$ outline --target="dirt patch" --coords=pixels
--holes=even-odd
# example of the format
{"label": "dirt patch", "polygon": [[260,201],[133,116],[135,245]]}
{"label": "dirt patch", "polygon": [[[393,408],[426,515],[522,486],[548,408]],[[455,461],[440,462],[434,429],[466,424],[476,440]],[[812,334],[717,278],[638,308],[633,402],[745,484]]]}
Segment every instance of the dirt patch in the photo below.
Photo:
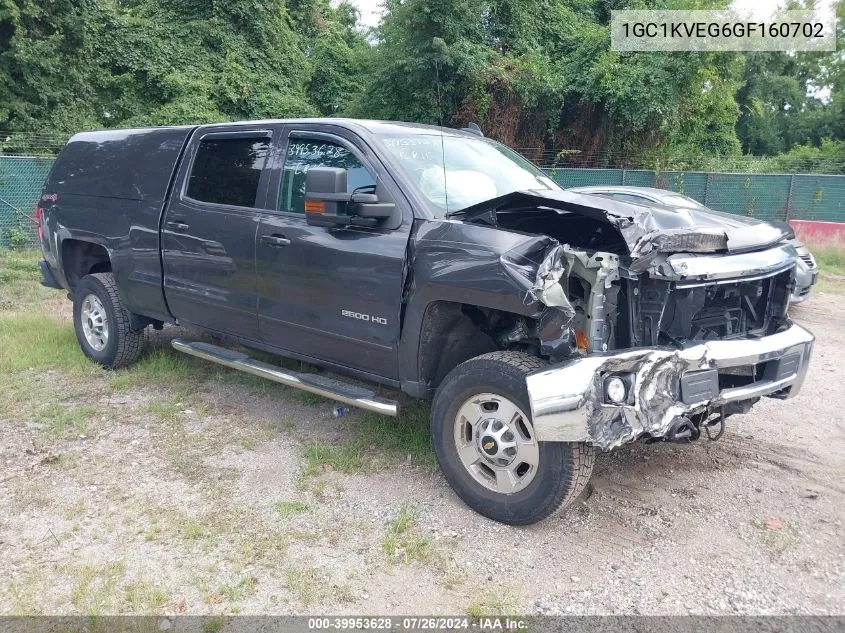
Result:
{"label": "dirt patch", "polygon": [[[291,391],[176,358],[167,345],[173,329],[154,335],[146,367],[135,374],[22,369],[2,378],[21,406],[0,416],[0,506],[9,510],[0,515],[0,613],[474,613],[493,612],[602,614],[748,614],[841,613],[845,610],[845,452],[845,296],[817,293],[792,316],[817,334],[813,363],[802,394],[788,401],[763,400],[749,415],[731,417],[724,439],[687,446],[637,444],[601,456],[587,493],[568,511],[530,528],[512,528],[480,518],[459,501],[418,446],[404,455],[402,438],[426,433],[420,415],[405,436],[390,436],[363,412],[333,419],[331,402],[294,397]],[[336,447],[354,437],[354,451],[321,457],[315,446]],[[41,402],[26,398],[25,385],[31,384]]]}

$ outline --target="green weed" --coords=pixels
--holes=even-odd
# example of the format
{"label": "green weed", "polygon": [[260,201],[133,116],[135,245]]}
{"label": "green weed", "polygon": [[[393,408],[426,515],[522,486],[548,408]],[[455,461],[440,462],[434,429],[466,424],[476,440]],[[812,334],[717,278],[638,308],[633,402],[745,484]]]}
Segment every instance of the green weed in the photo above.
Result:
{"label": "green weed", "polygon": [[273,503],[273,507],[279,517],[285,518],[308,512],[310,509],[310,505],[304,502],[295,500],[286,500]]}
{"label": "green weed", "polygon": [[321,404],[329,404],[331,401],[318,395],[306,391],[298,390],[293,393],[294,399],[299,402],[308,406],[317,406]]}
{"label": "green weed", "polygon": [[34,421],[42,425],[43,430],[48,436],[56,438],[67,438],[72,436],[85,435],[89,433],[89,423],[98,411],[94,405],[80,405],[68,406],[58,403],[51,403],[41,406],[34,416]]}
{"label": "green weed", "polygon": [[294,568],[290,569],[285,572],[285,580],[288,587],[296,596],[302,604],[309,605],[322,601],[327,595],[327,588],[329,585],[325,576],[320,570],[310,567],[303,568]]}
{"label": "green weed", "polygon": [[418,561],[424,563],[432,561],[435,553],[434,542],[428,537],[420,535],[414,530],[418,517],[418,510],[412,505],[406,503],[400,506],[397,516],[391,523],[385,536],[382,540],[382,551],[393,561],[408,564]]}
{"label": "green weed", "polygon": [[255,591],[258,581],[254,576],[245,576],[236,583],[225,584],[219,588],[218,593],[226,598],[231,602],[235,602],[243,599]]}
{"label": "green weed", "polygon": [[519,608],[519,601],[513,592],[506,588],[499,588],[495,592],[485,596],[467,606],[466,612],[469,617],[476,619],[487,616],[504,616],[517,615]]}

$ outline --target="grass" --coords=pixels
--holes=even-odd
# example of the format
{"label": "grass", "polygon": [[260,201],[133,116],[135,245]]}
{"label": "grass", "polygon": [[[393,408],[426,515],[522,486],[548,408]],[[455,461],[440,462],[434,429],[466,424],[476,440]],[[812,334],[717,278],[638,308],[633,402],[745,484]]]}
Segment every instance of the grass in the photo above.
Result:
{"label": "grass", "polygon": [[828,247],[814,247],[811,251],[819,267],[822,274],[845,276],[845,246],[840,248]]}
{"label": "grass", "polygon": [[167,593],[160,587],[146,580],[141,580],[136,582],[128,584],[124,589],[124,595],[129,611],[135,614],[148,614],[160,612],[167,602],[168,598]]}
{"label": "grass", "polygon": [[304,451],[304,463],[300,472],[300,481],[330,471],[337,471],[349,474],[364,474],[381,471],[393,464],[404,461],[415,465],[433,468],[437,465],[428,432],[428,407],[415,403],[402,411],[396,419],[368,412],[356,413],[348,418],[348,428],[353,439],[346,444],[332,445],[321,443],[308,445]]}
{"label": "grass", "polygon": [[419,530],[420,523],[419,508],[408,502],[401,504],[394,519],[390,523],[381,543],[382,552],[394,564],[403,564],[408,565],[417,563],[426,566],[434,572],[439,583],[449,589],[462,585],[466,580],[466,573],[455,561],[453,556],[454,544],[439,542]]}
{"label": "grass", "polygon": [[332,401],[315,394],[300,390],[294,392],[293,396],[296,401],[308,406],[318,406],[318,405],[331,403]]}
{"label": "grass", "polygon": [[154,415],[163,421],[168,422],[175,422],[183,412],[188,408],[184,402],[185,398],[184,394],[178,393],[172,395],[166,399],[159,399],[151,400],[147,405],[147,410]]}
{"label": "grass", "polygon": [[19,312],[41,304],[44,300],[61,295],[58,291],[40,286],[40,273],[38,262],[41,258],[40,250],[32,249],[0,249],[0,313],[7,312]]}
{"label": "grass", "polygon": [[242,578],[236,583],[225,584],[218,589],[218,593],[231,602],[237,602],[249,596],[254,592],[258,582],[257,578],[250,575]]}
{"label": "grass", "polygon": [[98,411],[97,407],[93,405],[82,405],[68,406],[53,402],[42,406],[35,414],[34,421],[42,425],[44,431],[49,437],[65,439],[71,437],[89,434],[89,423],[95,416]]}
{"label": "grass", "polygon": [[361,473],[371,471],[372,464],[368,462],[359,446],[352,444],[334,446],[323,444],[312,444],[305,447],[304,452],[305,461],[300,474],[304,478],[318,475],[324,472],[333,470],[345,473]]}
{"label": "grass", "polygon": [[61,369],[66,371],[91,373],[97,368],[81,353],[72,325],[58,320],[44,313],[8,314],[0,313],[0,373],[19,371],[27,369]]}
{"label": "grass", "polygon": [[182,542],[184,546],[207,553],[212,553],[218,561],[222,556],[233,571],[244,570],[258,564],[275,567],[282,563],[286,549],[293,536],[289,531],[280,531],[279,526],[267,521],[253,508],[237,504],[228,499],[222,504],[215,504],[213,508],[198,516],[187,516],[182,509],[175,506],[157,506],[150,505],[140,508],[135,520],[139,525],[138,534],[148,541],[159,541],[171,544]]}
{"label": "grass", "polygon": [[832,293],[845,294],[845,246],[841,247],[835,247],[827,246],[825,247],[811,247],[811,251],[819,267],[820,276],[815,288],[821,292],[828,292]]}
{"label": "grass", "polygon": [[382,540],[382,550],[389,559],[396,563],[400,562],[410,564],[415,562],[428,563],[434,560],[436,552],[433,540],[429,537],[420,535],[415,528],[418,521],[418,511],[415,506],[406,503],[401,505],[396,516],[389,526],[386,534]]}
{"label": "grass", "polygon": [[324,601],[329,595],[328,587],[330,586],[329,579],[319,569],[312,567],[297,567],[286,570],[284,575],[287,586],[300,602],[305,605],[309,605]]}
{"label": "grass", "polygon": [[499,588],[494,592],[487,595],[472,603],[467,607],[466,612],[469,617],[476,619],[487,616],[508,616],[517,615],[519,608],[519,601],[513,592],[506,588]]}
{"label": "grass", "polygon": [[417,465],[435,467],[436,459],[431,443],[428,427],[429,407],[421,402],[414,402],[403,407],[398,417],[393,418],[369,412],[362,412],[359,423],[353,425],[360,441],[378,449],[394,459],[401,459]]}
{"label": "grass", "polygon": [[24,482],[13,485],[11,490],[12,498],[12,509],[17,511],[38,509],[47,507],[50,503],[51,499],[45,486],[39,482],[23,480]]}
{"label": "grass", "polygon": [[277,515],[281,518],[286,518],[298,515],[310,511],[310,505],[304,502],[295,500],[286,500],[284,501],[279,501],[273,504],[273,507]]}
{"label": "grass", "polygon": [[70,601],[79,611],[89,615],[99,615],[120,612],[122,605],[121,594],[119,590],[120,585],[125,576],[125,566],[119,562],[100,566],[90,565],[83,565],[74,569],[68,569],[72,577],[72,586],[70,596]]}
{"label": "grass", "polygon": [[149,351],[136,363],[126,368],[113,372],[109,379],[112,390],[117,392],[146,387],[156,387],[172,385],[176,382],[183,386],[185,381],[194,382],[196,377],[204,374],[205,366],[189,357],[166,348],[157,348]]}
{"label": "grass", "polygon": [[187,520],[182,525],[180,529],[181,535],[185,540],[200,540],[206,536],[206,529],[201,522],[193,520]]}

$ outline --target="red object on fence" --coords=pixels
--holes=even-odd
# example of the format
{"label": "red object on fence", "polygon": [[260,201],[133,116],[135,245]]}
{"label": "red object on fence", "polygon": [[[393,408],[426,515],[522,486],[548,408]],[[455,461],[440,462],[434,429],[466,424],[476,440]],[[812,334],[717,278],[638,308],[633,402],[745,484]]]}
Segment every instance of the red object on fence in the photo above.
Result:
{"label": "red object on fence", "polygon": [[794,230],[797,238],[806,243],[813,245],[845,245],[845,223],[820,221],[800,220],[790,220],[789,223]]}
{"label": "red object on fence", "polygon": [[38,234],[39,242],[43,241],[43,213],[42,209],[39,204],[36,208],[36,214],[37,230]]}

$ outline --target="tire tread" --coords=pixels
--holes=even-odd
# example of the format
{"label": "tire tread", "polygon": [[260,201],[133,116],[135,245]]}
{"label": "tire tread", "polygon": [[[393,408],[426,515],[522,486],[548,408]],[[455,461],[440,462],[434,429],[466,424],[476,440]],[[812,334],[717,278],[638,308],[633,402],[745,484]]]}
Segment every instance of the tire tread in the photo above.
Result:
{"label": "tire tread", "polygon": [[95,273],[85,276],[96,281],[105,291],[108,300],[111,304],[115,319],[114,330],[116,337],[116,352],[112,361],[103,365],[113,369],[123,367],[131,364],[138,360],[142,352],[145,339],[145,330],[132,331],[129,312],[125,307],[120,297],[117,284],[113,273]]}

